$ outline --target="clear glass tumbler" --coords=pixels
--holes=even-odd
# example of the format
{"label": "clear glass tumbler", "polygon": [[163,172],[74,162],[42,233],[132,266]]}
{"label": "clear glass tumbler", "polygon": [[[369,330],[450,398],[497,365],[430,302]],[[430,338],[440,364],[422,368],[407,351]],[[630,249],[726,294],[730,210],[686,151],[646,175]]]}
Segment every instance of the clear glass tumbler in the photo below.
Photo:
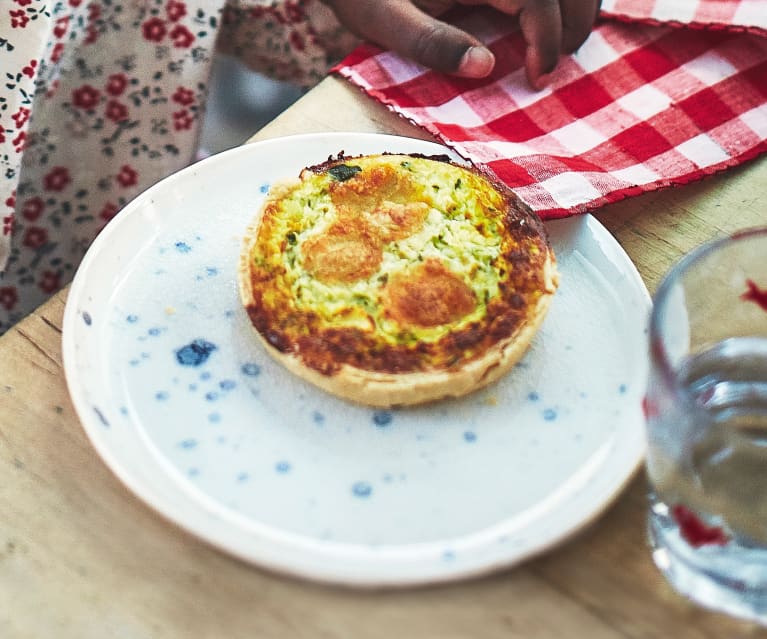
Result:
{"label": "clear glass tumbler", "polygon": [[648,438],[647,468],[650,485],[649,531],[654,561],[677,591],[704,606],[767,625],[767,227],[746,230],[703,245],[681,260],[666,276],[656,293],[650,324],[651,369],[645,404]]}

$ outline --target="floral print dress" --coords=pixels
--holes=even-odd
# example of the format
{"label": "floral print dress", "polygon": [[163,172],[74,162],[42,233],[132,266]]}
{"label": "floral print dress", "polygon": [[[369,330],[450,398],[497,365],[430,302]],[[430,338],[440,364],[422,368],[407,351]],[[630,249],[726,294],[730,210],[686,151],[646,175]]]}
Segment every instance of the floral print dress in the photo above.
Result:
{"label": "floral print dress", "polygon": [[247,65],[271,76],[307,86],[322,78],[330,66],[355,44],[352,36],[343,31],[327,8],[316,0],[2,0],[0,7],[0,285],[0,335],[71,280],[82,257],[97,233],[125,204],[150,185],[193,161],[204,110],[212,58],[216,50],[239,56]]}

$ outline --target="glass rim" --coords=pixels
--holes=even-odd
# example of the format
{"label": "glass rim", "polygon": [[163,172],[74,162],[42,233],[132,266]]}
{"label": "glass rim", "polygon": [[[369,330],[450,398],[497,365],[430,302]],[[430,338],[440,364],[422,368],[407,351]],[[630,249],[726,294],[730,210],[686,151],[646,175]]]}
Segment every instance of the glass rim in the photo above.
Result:
{"label": "glass rim", "polygon": [[663,341],[659,336],[660,315],[671,289],[687,270],[713,252],[724,246],[745,240],[763,236],[767,238],[767,225],[747,228],[730,233],[722,237],[716,238],[703,243],[694,248],[675,263],[663,277],[653,297],[649,326],[649,334],[651,357],[660,370],[664,381],[677,395],[681,395],[687,400],[692,401],[690,394],[679,384],[673,370]]}

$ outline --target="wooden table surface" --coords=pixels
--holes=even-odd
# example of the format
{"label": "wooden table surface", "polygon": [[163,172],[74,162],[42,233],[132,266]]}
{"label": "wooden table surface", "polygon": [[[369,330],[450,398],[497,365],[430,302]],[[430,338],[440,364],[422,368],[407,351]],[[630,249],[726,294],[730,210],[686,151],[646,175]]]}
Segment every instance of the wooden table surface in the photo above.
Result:
{"label": "wooden table surface", "polygon": [[[175,527],[128,492],[95,453],[78,421],[67,393],[61,357],[61,325],[67,291],[63,291],[0,338],[0,638],[84,639],[209,638],[377,638],[408,637],[536,639],[727,639],[767,635],[767,631],[688,604],[665,584],[653,564],[645,542],[645,477],[641,472],[599,520],[557,549],[505,572],[450,585],[378,592],[349,590],[298,581],[263,571],[229,557]],[[687,250],[717,235],[767,222],[767,157],[700,182],[627,200],[600,210],[595,216],[614,234],[636,264],[651,293],[668,267]],[[296,133],[334,130],[393,133],[425,138],[429,137],[337,78],[328,78],[256,135],[254,140]]]}

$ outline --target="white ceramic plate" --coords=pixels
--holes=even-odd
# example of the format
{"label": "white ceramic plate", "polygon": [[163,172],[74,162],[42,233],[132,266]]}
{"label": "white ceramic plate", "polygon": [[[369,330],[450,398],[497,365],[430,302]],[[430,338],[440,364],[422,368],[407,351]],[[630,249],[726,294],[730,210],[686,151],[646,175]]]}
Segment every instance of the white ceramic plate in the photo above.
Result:
{"label": "white ceramic plate", "polygon": [[645,375],[647,292],[631,262],[609,233],[590,215],[548,223],[561,274],[561,285],[543,326],[522,362],[500,382],[467,398],[426,407],[388,411],[366,409],[336,399],[292,376],[263,352],[240,305],[236,285],[236,269],[242,236],[270,184],[341,151],[351,154],[382,151],[446,153],[446,148],[414,139],[380,135],[339,133],[298,136],[250,144],[206,159],[162,181],[129,204],[94,241],[71,286],[64,318],[63,351],[66,377],[77,413],[95,448],[115,474],[141,499],[182,527],[219,548],[260,566],[305,578],[359,586],[405,585],[451,580],[515,564],[558,543],[598,515],[620,491],[640,462],[644,452],[641,407]]}

